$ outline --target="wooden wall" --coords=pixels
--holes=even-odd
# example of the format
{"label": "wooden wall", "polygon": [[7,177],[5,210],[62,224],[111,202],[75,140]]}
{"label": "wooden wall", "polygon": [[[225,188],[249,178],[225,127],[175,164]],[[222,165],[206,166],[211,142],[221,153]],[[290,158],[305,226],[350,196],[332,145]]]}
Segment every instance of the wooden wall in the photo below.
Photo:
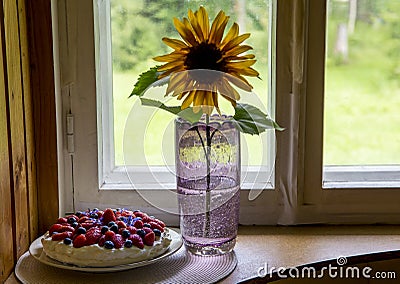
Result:
{"label": "wooden wall", "polygon": [[57,162],[56,126],[53,61],[51,27],[51,13],[50,0],[2,0],[0,7],[0,164],[0,282],[4,281],[11,272],[18,258],[28,249],[30,242],[43,232],[58,217]]}

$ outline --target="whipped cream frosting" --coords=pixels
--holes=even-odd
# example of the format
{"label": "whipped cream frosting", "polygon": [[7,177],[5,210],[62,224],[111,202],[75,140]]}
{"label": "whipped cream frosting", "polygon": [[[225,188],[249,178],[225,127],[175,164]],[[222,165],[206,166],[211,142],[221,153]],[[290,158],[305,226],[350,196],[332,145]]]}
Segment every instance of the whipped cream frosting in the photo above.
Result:
{"label": "whipped cream frosting", "polygon": [[146,244],[142,250],[134,246],[130,248],[123,247],[119,249],[107,249],[96,244],[79,248],[75,248],[71,245],[66,245],[61,241],[52,241],[51,237],[47,232],[41,241],[43,246],[43,249],[47,256],[61,262],[82,267],[106,267],[127,264],[152,259],[162,254],[167,251],[172,240],[168,229],[164,227],[164,231],[159,239],[154,242],[153,246],[147,246]]}

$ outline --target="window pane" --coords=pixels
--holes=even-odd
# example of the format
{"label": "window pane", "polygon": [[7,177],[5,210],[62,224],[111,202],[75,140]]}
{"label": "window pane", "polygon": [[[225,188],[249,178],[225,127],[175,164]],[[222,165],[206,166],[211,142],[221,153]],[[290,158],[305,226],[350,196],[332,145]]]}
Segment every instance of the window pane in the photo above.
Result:
{"label": "window pane", "polygon": [[[241,33],[250,32],[251,36],[245,43],[253,46],[257,61],[255,68],[260,74],[262,80],[250,79],[251,83],[254,87],[254,91],[267,106],[268,98],[268,79],[269,9],[269,0],[222,0],[204,1],[170,0],[159,1],[149,0],[111,0],[111,21],[112,43],[113,77],[114,128],[115,160],[115,165],[123,165],[123,139],[125,122],[130,111],[135,102],[135,98],[127,99],[139,74],[158,64],[151,58],[173,51],[160,40],[164,37],[180,38],[173,25],[173,17],[182,18],[187,16],[188,9],[197,10],[201,4],[207,9],[211,21],[221,9],[231,17],[226,30],[235,22],[239,23]],[[139,132],[144,132],[138,128],[146,128],[146,133],[144,149],[148,165],[164,165],[167,153],[163,153],[163,135],[166,130],[172,142],[171,127],[174,116],[162,111],[156,113],[149,123],[139,119],[135,129]],[[264,160],[260,157],[261,147],[265,147],[265,143],[260,143],[260,137],[246,137],[246,141],[249,151],[249,165],[261,165]],[[180,101],[172,100],[169,105],[179,105]],[[136,146],[132,140],[132,147],[137,148],[139,152],[144,150]],[[140,112],[146,110],[139,108],[137,115],[140,119]],[[138,164],[143,164],[144,160],[138,160]],[[266,140],[265,134],[262,139]]]}
{"label": "window pane", "polygon": [[400,1],[394,0],[329,0],[328,5],[328,22],[325,93],[324,160],[324,165],[379,165],[400,164],[400,114],[399,110],[400,104]]}

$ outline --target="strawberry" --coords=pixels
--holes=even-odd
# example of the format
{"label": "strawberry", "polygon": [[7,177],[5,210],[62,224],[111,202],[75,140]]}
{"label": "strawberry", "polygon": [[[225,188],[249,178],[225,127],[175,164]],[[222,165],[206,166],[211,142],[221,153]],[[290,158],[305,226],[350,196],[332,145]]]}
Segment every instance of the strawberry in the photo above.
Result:
{"label": "strawberry", "polygon": [[79,218],[78,223],[82,223],[90,219],[88,218],[90,217],[84,216],[83,216]]}
{"label": "strawberry", "polygon": [[145,248],[144,247],[143,241],[141,237],[140,236],[136,234],[132,234],[128,239],[132,241],[133,245],[141,249]]}
{"label": "strawberry", "polygon": [[135,227],[138,229],[139,229],[143,227],[143,222],[140,220],[136,220],[134,224],[132,225]]}
{"label": "strawberry", "polygon": [[144,216],[142,219],[142,220],[144,223],[148,223],[152,221],[154,221],[154,219],[148,216]]}
{"label": "strawberry", "polygon": [[165,232],[164,231],[163,227],[158,223],[156,222],[151,222],[148,224],[150,224],[152,229],[157,229],[161,231],[161,232]]}
{"label": "strawberry", "polygon": [[115,235],[116,234],[112,231],[107,231],[105,234],[105,240],[108,241],[112,241]]}
{"label": "strawberry", "polygon": [[88,230],[86,234],[86,245],[90,245],[98,243],[99,240],[102,235],[100,229],[96,227],[93,227]]}
{"label": "strawberry", "polygon": [[102,236],[101,236],[98,242],[98,245],[102,247],[102,245],[103,247],[106,240],[105,239],[105,235],[104,235]]}
{"label": "strawberry", "polygon": [[139,211],[137,211],[133,213],[137,216],[135,217],[141,217],[142,219],[146,216],[148,215],[144,213]]}
{"label": "strawberry", "polygon": [[74,228],[69,225],[62,225],[60,229],[59,228],[58,232],[66,232],[66,231],[70,232],[74,232],[75,230]]}
{"label": "strawberry", "polygon": [[70,218],[75,218],[75,220],[79,220],[79,219],[76,215],[72,214],[73,215],[69,215],[65,218],[68,220]]}
{"label": "strawberry", "polygon": [[151,233],[147,233],[143,239],[144,243],[145,244],[149,246],[153,246],[153,244],[155,240],[155,236],[154,232],[149,232]]}
{"label": "strawberry", "polygon": [[119,249],[120,248],[124,246],[124,242],[125,242],[123,238],[120,234],[115,234],[112,240],[112,241],[114,244],[115,248]]}
{"label": "strawberry", "polygon": [[154,222],[158,223],[163,229],[165,227],[165,223],[162,221],[158,219],[154,219]]}
{"label": "strawberry", "polygon": [[144,230],[147,235],[149,233],[152,232],[152,229],[151,229],[147,227],[143,227],[142,229]]}
{"label": "strawberry", "polygon": [[69,221],[65,218],[58,218],[57,223],[59,224],[66,223]]}
{"label": "strawberry", "polygon": [[62,232],[60,231],[62,227],[62,225],[60,224],[54,224],[50,227],[49,232],[50,237],[53,233],[54,232]]}
{"label": "strawberry", "polygon": [[128,227],[127,228],[131,234],[136,234],[137,229],[135,228],[137,227],[130,226]]}
{"label": "strawberry", "polygon": [[97,213],[98,217],[99,218],[103,216],[104,212],[99,210]]}
{"label": "strawberry", "polygon": [[127,227],[125,223],[122,221],[117,221],[116,223],[118,226],[118,228],[126,228]]}
{"label": "strawberry", "polygon": [[77,236],[73,241],[73,246],[74,248],[78,248],[82,247],[86,245],[86,236],[83,234],[81,234]]}
{"label": "strawberry", "polygon": [[113,221],[114,221],[115,223],[116,219],[115,215],[112,209],[108,208],[104,211],[102,218],[103,218],[103,224],[106,225],[110,222]]}
{"label": "strawberry", "polygon": [[61,241],[68,237],[69,238],[71,238],[73,234],[72,232],[61,232],[63,233],[59,233],[52,235],[52,241]]}

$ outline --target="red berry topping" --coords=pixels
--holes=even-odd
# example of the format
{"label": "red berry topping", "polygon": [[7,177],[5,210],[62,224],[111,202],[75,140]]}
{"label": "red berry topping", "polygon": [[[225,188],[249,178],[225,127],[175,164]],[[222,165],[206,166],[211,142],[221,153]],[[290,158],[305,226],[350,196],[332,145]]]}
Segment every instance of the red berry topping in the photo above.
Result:
{"label": "red berry topping", "polygon": [[139,229],[143,227],[143,222],[141,220],[137,220],[136,222],[135,220],[134,227],[137,227],[135,228]]}
{"label": "red berry topping", "polygon": [[154,219],[154,222],[158,223],[163,229],[165,227],[165,223],[162,221],[158,219]]}
{"label": "red berry topping", "polygon": [[79,218],[78,223],[82,223],[90,219],[88,218],[90,217],[85,216],[81,216],[83,217]]}
{"label": "red berry topping", "polygon": [[128,231],[132,234],[136,234],[137,229],[135,228],[137,227],[130,226],[126,228],[128,229],[126,230],[130,230]]}
{"label": "red berry topping", "polygon": [[105,235],[104,235],[100,237],[98,244],[100,246],[104,246],[104,244],[106,240],[105,239]]}
{"label": "red berry topping", "polygon": [[112,231],[107,231],[105,234],[105,240],[108,241],[112,241],[115,235],[116,234]]}
{"label": "red berry topping", "polygon": [[52,235],[54,231],[55,232],[61,232],[62,225],[60,224],[54,224],[50,227],[49,231],[49,235]]}
{"label": "red berry topping", "polygon": [[112,240],[113,244],[114,242],[114,247],[118,249],[124,246],[124,242],[125,242],[124,238],[119,234],[115,234]]}
{"label": "red berry topping", "polygon": [[151,229],[147,227],[143,227],[142,229],[144,230],[147,235],[149,233],[152,232],[152,229]]}
{"label": "red berry topping", "polygon": [[92,245],[98,243],[99,240],[102,235],[100,228],[94,227],[92,228],[91,228],[87,231],[86,236],[87,242],[86,240],[86,245]]}
{"label": "red berry topping", "polygon": [[154,232],[149,232],[151,233],[147,233],[143,239],[144,243],[145,244],[149,246],[152,246],[155,240],[155,236]]}
{"label": "red berry topping", "polygon": [[144,247],[143,241],[141,237],[140,236],[136,234],[132,234],[128,239],[132,241],[133,245],[139,248],[139,249],[143,249]]}
{"label": "red berry topping", "polygon": [[65,218],[58,218],[57,223],[59,224],[66,223],[69,221]]}
{"label": "red berry topping", "polygon": [[62,225],[62,227],[57,231],[60,232],[66,232],[66,231],[70,232],[74,232],[75,230],[74,228],[68,225]]}
{"label": "red berry topping", "polygon": [[118,226],[118,228],[126,228],[127,227],[125,223],[122,221],[117,221],[116,223]]}
{"label": "red berry topping", "polygon": [[78,248],[82,247],[86,245],[86,236],[83,234],[81,234],[77,236],[73,241],[73,247]]}
{"label": "red berry topping", "polygon": [[71,238],[73,234],[72,232],[61,232],[63,233],[59,233],[52,235],[52,240],[55,241],[61,241],[68,237],[69,238]]}
{"label": "red berry topping", "polygon": [[110,222],[113,221],[114,221],[115,223],[116,219],[115,215],[112,209],[108,208],[104,211],[102,218],[103,216],[103,224],[106,225]]}
{"label": "red berry topping", "polygon": [[156,222],[151,222],[148,224],[150,224],[152,229],[157,229],[161,231],[161,232],[165,232],[164,231],[163,227],[158,223]]}
{"label": "red berry topping", "polygon": [[82,223],[81,222],[81,226],[88,230],[89,229],[93,227],[94,225],[95,227],[95,223],[92,221],[86,221]]}

